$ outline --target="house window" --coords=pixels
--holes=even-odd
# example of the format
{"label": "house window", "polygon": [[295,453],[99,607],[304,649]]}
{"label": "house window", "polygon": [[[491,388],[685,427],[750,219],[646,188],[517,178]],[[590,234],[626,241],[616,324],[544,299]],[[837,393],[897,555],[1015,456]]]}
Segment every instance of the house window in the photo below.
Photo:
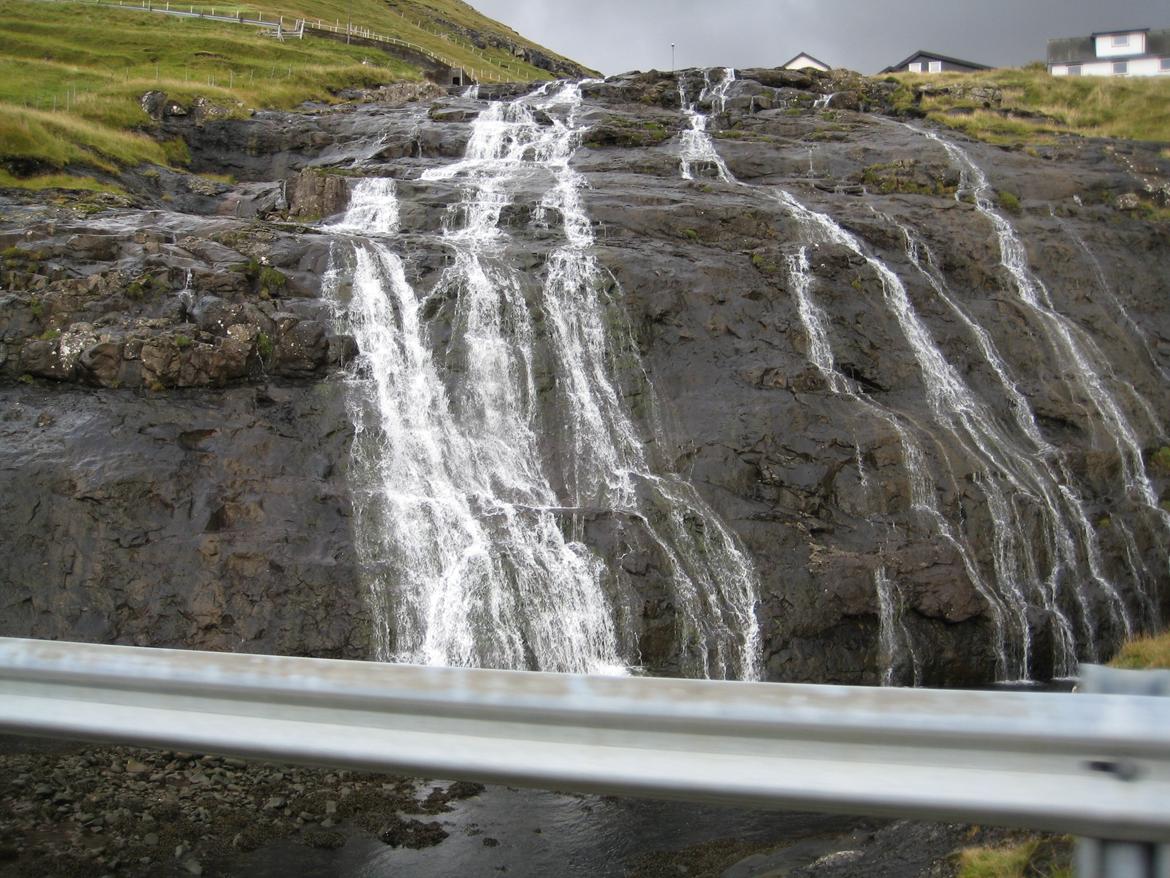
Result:
{"label": "house window", "polygon": [[919,73],[923,72],[923,67],[922,62],[913,62],[908,65],[908,71],[910,72]]}
{"label": "house window", "polygon": [[1119,61],[1117,62],[1113,62],[1112,67],[1112,71],[1114,75],[1126,75],[1128,72],[1128,62],[1124,61]]}
{"label": "house window", "polygon": [[929,72],[942,72],[942,61],[929,61]]}
{"label": "house window", "polygon": [[1070,64],[1067,68],[1067,75],[1072,76],[1078,76],[1082,75],[1082,66],[1079,64]]}
{"label": "house window", "polygon": [[1130,45],[1130,35],[1126,34],[1122,35],[1114,35],[1111,39],[1111,45],[1116,48],[1127,47]]}

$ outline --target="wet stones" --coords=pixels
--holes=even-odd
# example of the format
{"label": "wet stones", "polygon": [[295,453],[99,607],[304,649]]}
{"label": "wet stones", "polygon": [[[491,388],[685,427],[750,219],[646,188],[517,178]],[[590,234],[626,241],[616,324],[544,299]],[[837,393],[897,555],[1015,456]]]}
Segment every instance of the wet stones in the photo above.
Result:
{"label": "wet stones", "polygon": [[316,169],[305,169],[287,180],[285,186],[285,195],[291,216],[303,219],[318,219],[339,213],[344,210],[349,198],[349,192],[346,178],[335,174],[324,173]]}
{"label": "wet stones", "polygon": [[161,874],[221,874],[240,854],[276,842],[329,850],[342,847],[349,838],[375,835],[389,845],[419,849],[441,843],[448,835],[439,823],[404,816],[427,806],[421,795],[428,787],[420,782],[382,775],[292,767],[165,751],[70,747],[64,750],[0,752],[0,875],[116,874],[143,878]]}
{"label": "wet stones", "polygon": [[404,847],[418,849],[430,847],[438,844],[449,835],[435,820],[425,823],[416,819],[395,817],[378,833],[379,839],[392,847]]}

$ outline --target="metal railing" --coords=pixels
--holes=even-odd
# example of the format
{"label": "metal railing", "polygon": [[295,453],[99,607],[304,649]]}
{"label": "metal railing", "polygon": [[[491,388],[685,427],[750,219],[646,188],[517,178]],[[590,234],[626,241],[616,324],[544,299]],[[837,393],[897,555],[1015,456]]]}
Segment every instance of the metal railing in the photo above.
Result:
{"label": "metal railing", "polygon": [[9,732],[118,742],[238,756],[482,780],[555,789],[661,796],[746,805],[1002,824],[1141,843],[1127,847],[1164,853],[1170,837],[1170,698],[1131,695],[923,690],[615,677],[406,666],[364,662],[172,650],[0,638],[0,728]]}

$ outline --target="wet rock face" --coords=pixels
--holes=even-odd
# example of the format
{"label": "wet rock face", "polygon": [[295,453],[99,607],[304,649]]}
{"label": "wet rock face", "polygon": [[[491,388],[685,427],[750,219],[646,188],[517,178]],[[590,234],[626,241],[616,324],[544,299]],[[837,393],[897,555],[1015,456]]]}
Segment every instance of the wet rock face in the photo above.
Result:
{"label": "wet rock face", "polygon": [[345,463],[349,439],[339,386],[327,380],[313,385],[260,385],[144,396],[133,392],[11,385],[2,388],[0,471],[5,475],[0,516],[14,550],[0,561],[0,629],[6,635],[255,652],[359,658],[368,654],[369,624],[352,554]]}
{"label": "wet rock face", "polygon": [[[942,427],[928,407],[930,389],[877,273],[849,247],[813,239],[774,195],[779,186],[835,221],[896,275],[933,342],[1003,430],[1015,430],[1014,404],[979,345],[979,331],[993,344],[1082,505],[1099,557],[1092,560],[1139,627],[1167,614],[1166,531],[1125,486],[1123,447],[1079,387],[1043,324],[1014,294],[991,222],[973,203],[955,163],[940,146],[891,116],[890,86],[849,74],[743,70],[723,105],[700,100],[715,147],[738,183],[722,181],[713,165],[681,180],[678,153],[684,120],[677,76],[650,71],[584,86],[583,119],[591,126],[573,160],[613,302],[655,396],[650,403],[630,374],[617,376],[637,420],[663,428],[654,453],[691,482],[748,549],[759,575],[766,676],[775,679],[876,683],[893,667],[899,682],[976,683],[995,673],[995,614],[963,555],[913,493],[903,440],[875,405],[915,431],[935,506],[990,578],[1002,553],[985,492],[987,457]],[[346,471],[351,433],[339,371],[354,357],[354,340],[337,334],[320,290],[333,239],[318,223],[345,207],[357,175],[397,177],[401,216],[400,252],[417,290],[434,290],[450,255],[438,237],[456,190],[417,177],[462,155],[483,102],[451,95],[225,119],[171,112],[165,95],[146,96],[169,133],[187,138],[195,171],[233,175],[229,180],[149,169],[130,178],[128,204],[4,204],[0,236],[1,526],[9,537],[0,575],[3,634],[343,656],[368,655],[370,624],[354,555]],[[1144,214],[1170,179],[1170,164],[1155,148],[1103,141],[1065,141],[1026,151],[962,144],[986,173],[1031,265],[1132,430],[1159,500],[1170,482],[1164,426],[1170,364],[1170,232]],[[583,522],[587,542],[623,566],[609,593],[637,635],[631,647],[655,673],[677,670],[677,623],[659,558],[633,525],[599,513]],[[1108,650],[1123,633],[1116,607],[1092,587],[1082,601],[1060,592],[1055,609],[1028,594],[1032,677],[1054,671],[1053,612],[1072,617],[1083,649]],[[501,218],[514,264],[540,279],[562,231],[534,188],[516,192]],[[834,390],[814,361],[792,266],[802,247],[837,369],[868,402]],[[1017,531],[1046,569],[1044,520],[1024,490],[1011,495]],[[883,643],[877,575],[897,584],[895,655]],[[437,297],[423,311],[437,349],[449,338],[453,304]],[[682,74],[688,102],[700,95],[702,71]]]}

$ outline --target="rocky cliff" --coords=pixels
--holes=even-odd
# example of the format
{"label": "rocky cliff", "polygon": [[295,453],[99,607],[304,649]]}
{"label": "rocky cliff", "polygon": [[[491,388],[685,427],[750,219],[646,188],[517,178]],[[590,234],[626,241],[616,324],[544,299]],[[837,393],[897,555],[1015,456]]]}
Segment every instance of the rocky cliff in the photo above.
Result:
{"label": "rocky cliff", "polygon": [[[1166,429],[1170,357],[1170,229],[1163,216],[1170,162],[1155,144],[1064,139],[1016,150],[932,139],[891,105],[891,86],[848,75],[745,69],[716,89],[721,73],[633,74],[584,85],[573,157],[607,297],[631,357],[613,366],[628,407],[664,467],[690,482],[745,549],[756,571],[765,678],[847,682],[964,683],[1066,672],[1069,656],[1100,656],[1129,631],[1158,624],[1170,608],[1163,495],[1170,483]],[[344,209],[360,177],[395,177],[401,214],[398,248],[415,289],[436,291],[452,253],[439,235],[457,191],[419,176],[460,158],[486,102],[523,93],[522,87],[472,96],[392,93],[346,105],[228,120],[151,98],[165,131],[188,141],[193,174],[146,167],[126,176],[129,197],[38,198],[5,192],[0,203],[1,522],[6,550],[0,565],[0,634],[367,658],[375,638],[353,526],[352,425],[343,399],[357,349],[321,292],[336,238],[320,222]],[[611,590],[629,632],[625,660],[658,673],[678,673],[678,615],[662,556],[606,512],[577,512],[581,539],[621,572]],[[540,282],[561,232],[535,184],[512,192],[500,216],[510,263]],[[437,349],[450,337],[452,312],[439,297],[425,314]],[[715,154],[692,152],[684,177],[679,160],[695,145],[700,117]]]}

